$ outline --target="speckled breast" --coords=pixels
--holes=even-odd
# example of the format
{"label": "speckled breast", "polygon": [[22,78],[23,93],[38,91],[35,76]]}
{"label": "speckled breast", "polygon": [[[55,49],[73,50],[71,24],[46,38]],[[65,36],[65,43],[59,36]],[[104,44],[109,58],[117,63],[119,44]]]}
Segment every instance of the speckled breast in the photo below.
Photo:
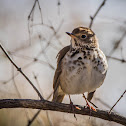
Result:
{"label": "speckled breast", "polygon": [[65,56],[62,61],[62,72],[60,76],[60,81],[62,90],[67,94],[81,94],[85,92],[90,92],[94,91],[94,90],[102,85],[103,82],[105,77],[108,65],[107,64],[106,58],[100,49],[96,49],[94,50],[79,50],[71,52],[69,51]]}

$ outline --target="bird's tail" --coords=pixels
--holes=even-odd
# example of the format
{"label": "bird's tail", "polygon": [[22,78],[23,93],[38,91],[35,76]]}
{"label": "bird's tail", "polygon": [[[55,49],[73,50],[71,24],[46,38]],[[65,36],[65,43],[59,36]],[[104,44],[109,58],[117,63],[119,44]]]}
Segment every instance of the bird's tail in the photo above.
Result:
{"label": "bird's tail", "polygon": [[53,93],[53,97],[52,101],[61,103],[62,102],[65,95],[66,94],[62,93],[61,94],[56,91],[56,92]]}
{"label": "bird's tail", "polygon": [[93,97],[93,96],[95,92],[95,91],[88,93],[87,100],[90,102]]}

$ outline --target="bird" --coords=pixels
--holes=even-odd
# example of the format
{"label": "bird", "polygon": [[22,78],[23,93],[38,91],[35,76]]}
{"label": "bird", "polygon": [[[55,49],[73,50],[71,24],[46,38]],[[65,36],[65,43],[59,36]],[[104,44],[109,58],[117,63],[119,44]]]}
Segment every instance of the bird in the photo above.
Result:
{"label": "bird", "polygon": [[[73,33],[66,32],[71,38],[70,43],[71,44],[67,46],[60,50],[58,54],[57,55],[57,67],[54,75],[53,84],[53,97],[52,101],[61,103],[63,100],[65,95],[69,95],[70,101],[71,104],[72,102],[70,95],[81,94],[82,94],[85,99],[88,106],[90,107],[88,102],[92,102],[91,101],[96,90],[98,88],[103,84],[108,68],[106,57],[99,47],[98,39],[97,39],[96,35],[90,28],[84,27],[77,27],[71,32]],[[86,92],[88,93],[87,98],[86,98],[84,94]]]}

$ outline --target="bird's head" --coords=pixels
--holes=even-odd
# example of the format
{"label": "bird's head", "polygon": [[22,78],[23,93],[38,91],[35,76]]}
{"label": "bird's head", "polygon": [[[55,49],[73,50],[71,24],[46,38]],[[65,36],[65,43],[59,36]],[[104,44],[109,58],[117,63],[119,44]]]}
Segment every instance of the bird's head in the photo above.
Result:
{"label": "bird's head", "polygon": [[71,35],[71,44],[72,48],[98,48],[99,46],[97,38],[95,34],[91,29],[84,27],[77,27],[79,28],[75,28],[72,32],[73,33],[66,32],[70,37]]}

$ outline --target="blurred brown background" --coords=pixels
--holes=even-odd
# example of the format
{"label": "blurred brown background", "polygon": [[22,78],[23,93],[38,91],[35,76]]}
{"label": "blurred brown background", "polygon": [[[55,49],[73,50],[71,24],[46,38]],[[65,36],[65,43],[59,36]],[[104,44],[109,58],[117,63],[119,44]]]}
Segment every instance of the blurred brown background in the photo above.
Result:
{"label": "blurred brown background", "polygon": [[[22,69],[27,76],[31,79],[34,84],[42,93],[45,99],[51,94],[53,90],[52,85],[53,78],[56,65],[56,56],[59,50],[70,43],[70,38],[64,32],[71,32],[75,27],[82,26],[88,27],[90,22],[90,16],[93,16],[102,1],[94,0],[48,0],[39,0],[42,11],[43,24],[42,25],[41,14],[37,3],[29,22],[28,20],[28,16],[34,4],[34,0],[0,0],[0,41],[9,53],[13,59]],[[107,56],[111,56],[108,61],[109,65],[109,69],[104,83],[97,91],[92,101],[101,109],[109,110],[121,95],[126,88],[126,62],[121,62],[126,59],[126,13],[126,0],[107,0],[106,3],[100,11],[95,19],[93,24],[92,29],[96,34],[99,41],[100,47]],[[17,72],[17,71],[8,60],[0,49],[0,99],[7,98],[39,99],[36,93],[22,75]],[[63,113],[57,112],[46,111],[42,111],[33,123],[32,126],[67,126],[65,125],[74,126],[121,126],[118,124],[114,123],[91,117],[77,115],[78,120],[76,121],[72,114]],[[26,126],[28,122],[38,110],[26,109],[2,109],[0,112],[0,126]],[[125,95],[116,106],[113,110],[114,111],[126,117],[126,95]],[[72,98],[73,103],[85,106],[85,102],[81,95],[73,95]],[[65,103],[69,103],[68,95],[67,97],[66,95],[63,101]],[[34,77],[34,76],[37,76],[37,82]],[[51,97],[49,100],[53,99]]]}

